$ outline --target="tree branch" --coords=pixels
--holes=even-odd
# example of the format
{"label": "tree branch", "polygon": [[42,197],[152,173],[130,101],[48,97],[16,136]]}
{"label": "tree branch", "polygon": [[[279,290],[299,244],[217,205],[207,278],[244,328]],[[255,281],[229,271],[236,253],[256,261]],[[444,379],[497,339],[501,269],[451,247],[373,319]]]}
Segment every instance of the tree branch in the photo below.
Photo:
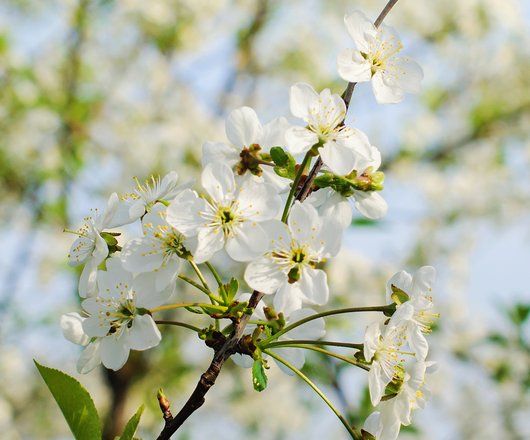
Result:
{"label": "tree branch", "polygon": [[[192,414],[204,404],[205,400],[205,395],[214,384],[224,364],[236,351],[237,345],[251,316],[245,314],[236,324],[234,330],[231,335],[220,348],[215,350],[213,359],[208,368],[201,376],[199,381],[191,395],[180,411],[171,420],[167,420],[162,431],[158,437],[158,440],[168,440],[187,419]],[[297,200],[303,201],[309,193],[314,179],[322,166],[322,162],[319,156],[316,162],[303,185],[296,196]],[[373,24],[378,27],[398,0],[390,0]],[[255,308],[261,300],[264,294],[258,291],[254,291],[249,301],[249,308]],[[352,94],[356,83],[349,83],[343,95],[346,104],[346,108],[348,109]]]}

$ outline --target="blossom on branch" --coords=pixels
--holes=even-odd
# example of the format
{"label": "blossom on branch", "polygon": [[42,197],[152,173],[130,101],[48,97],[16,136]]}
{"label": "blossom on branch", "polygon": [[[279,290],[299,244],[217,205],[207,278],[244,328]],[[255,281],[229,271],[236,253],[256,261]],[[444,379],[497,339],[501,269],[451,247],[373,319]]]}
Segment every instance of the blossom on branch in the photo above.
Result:
{"label": "blossom on branch", "polygon": [[188,189],[181,192],[170,204],[167,211],[167,222],[187,237],[197,237],[197,246],[194,252],[194,258],[197,263],[205,262],[224,247],[230,257],[237,261],[249,261],[266,251],[268,242],[263,223],[276,217],[281,209],[282,201],[274,187],[269,184],[252,180],[245,181],[240,185],[236,184],[233,171],[224,163],[213,163],[206,166],[202,172],[201,183],[207,194],[205,197],[200,197],[195,191]]}
{"label": "blossom on branch", "polygon": [[375,99],[380,103],[397,103],[403,100],[405,92],[410,93],[419,93],[423,76],[423,72],[420,66],[414,61],[406,57],[396,56],[404,48],[395,30],[391,27],[383,24],[377,29],[361,11],[356,11],[351,14],[346,15],[344,19],[347,30],[356,45],[356,49],[345,49],[339,55],[337,61],[339,75],[345,80],[353,83],[371,81]]}
{"label": "blossom on branch", "polygon": [[304,303],[308,304],[323,305],[328,301],[329,293],[326,273],[317,267],[322,261],[337,254],[340,249],[342,234],[342,227],[331,218],[321,218],[313,206],[307,203],[303,204],[297,201],[291,210],[287,225],[279,221],[272,221],[265,225],[268,234],[269,246],[267,253],[262,257],[250,262],[245,271],[245,281],[254,289],[267,294],[275,294],[274,301],[275,309],[283,311],[288,314],[301,308]]}

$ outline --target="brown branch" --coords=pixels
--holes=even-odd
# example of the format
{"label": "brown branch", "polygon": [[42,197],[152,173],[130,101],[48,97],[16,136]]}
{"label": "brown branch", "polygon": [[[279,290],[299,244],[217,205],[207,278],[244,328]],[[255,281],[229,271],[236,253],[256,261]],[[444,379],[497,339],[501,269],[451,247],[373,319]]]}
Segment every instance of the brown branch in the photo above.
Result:
{"label": "brown branch", "polygon": [[[316,178],[323,164],[322,160],[319,156],[296,196],[296,200],[303,202],[311,192],[314,179]],[[379,27],[387,15],[396,3],[399,0],[389,0],[375,21],[373,26]],[[349,82],[345,90],[342,95],[342,97],[346,105],[346,112],[349,108],[352,95],[357,83],[353,82]],[[340,123],[344,125],[344,120]]]}
{"label": "brown branch", "polygon": [[[171,419],[166,419],[164,427],[157,440],[168,440],[187,419],[192,414],[204,404],[205,400],[205,395],[214,384],[224,364],[237,350],[238,343],[250,318],[250,315],[244,315],[236,324],[234,330],[229,338],[221,345],[219,349],[215,349],[213,358],[207,370],[201,375],[200,379],[191,395],[180,411]],[[319,157],[304,184],[298,193],[296,199],[302,201],[306,198],[309,193],[314,179],[318,173],[322,165],[322,161]],[[390,0],[378,17],[375,22],[375,26],[379,26],[388,13],[398,0]],[[255,308],[258,304],[264,295],[262,292],[254,291],[249,301],[249,308]],[[352,94],[356,83],[349,83],[343,95],[348,110]]]}
{"label": "brown branch", "polygon": [[[190,397],[180,411],[171,420],[167,420],[163,429],[157,440],[165,440],[170,439],[171,435],[186,421],[189,416],[204,404],[206,394],[215,383],[224,363],[237,351],[237,346],[250,317],[250,315],[244,314],[236,324],[234,330],[229,338],[214,353],[214,357],[207,370],[201,375],[200,379]],[[255,308],[262,298],[264,294],[258,291],[254,291],[249,301],[248,308]]]}

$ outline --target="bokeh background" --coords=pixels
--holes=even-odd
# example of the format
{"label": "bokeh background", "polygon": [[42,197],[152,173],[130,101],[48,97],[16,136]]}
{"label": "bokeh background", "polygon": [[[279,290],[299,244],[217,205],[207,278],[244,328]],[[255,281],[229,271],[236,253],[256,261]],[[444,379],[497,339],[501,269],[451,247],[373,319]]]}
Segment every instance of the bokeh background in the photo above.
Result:
{"label": "bokeh background", "polygon": [[[1,0],[0,7],[0,428],[2,439],[69,439],[72,435],[32,364],[32,358],[74,374],[78,348],[61,338],[59,315],[77,308],[76,285],[78,273],[65,264],[72,236],[62,232],[65,227],[77,227],[90,208],[102,206],[111,191],[126,192],[133,184],[132,177],[177,170],[184,181],[198,176],[202,141],[224,139],[223,116],[239,105],[253,105],[264,122],[280,115],[288,116],[288,87],[300,80],[341,93],[345,85],[336,75],[335,58],[341,49],[352,45],[342,23],[344,12],[359,8],[375,19],[385,2],[381,0],[216,0]],[[355,126],[364,130],[383,153],[389,215],[379,222],[353,221],[340,257],[328,264],[334,306],[381,304],[385,280],[397,270],[432,263],[440,273],[434,296],[443,316],[431,340],[431,358],[440,364],[431,384],[435,395],[427,409],[416,413],[414,427],[404,430],[401,438],[442,440],[530,439],[530,141],[530,3],[523,0],[401,0],[385,21],[399,29],[408,54],[422,65],[426,74],[422,95],[408,98],[401,105],[377,106],[367,84],[356,87],[349,117]],[[205,406],[179,432],[178,439],[345,439],[345,432],[321,401],[301,383],[272,368],[269,388],[260,394],[253,391],[249,372],[230,363],[209,395]],[[162,422],[154,394],[163,385],[176,410],[188,395],[212,353],[184,329],[166,329],[161,347],[133,357],[117,374],[100,369],[80,378],[93,395],[105,423],[106,438],[111,438],[141,403],[147,404],[139,435],[153,439]],[[363,373],[316,356],[309,356],[305,369],[356,423],[370,412]],[[360,342],[365,324],[374,317],[352,315],[327,321],[330,338]],[[240,270],[221,260],[225,273]]]}

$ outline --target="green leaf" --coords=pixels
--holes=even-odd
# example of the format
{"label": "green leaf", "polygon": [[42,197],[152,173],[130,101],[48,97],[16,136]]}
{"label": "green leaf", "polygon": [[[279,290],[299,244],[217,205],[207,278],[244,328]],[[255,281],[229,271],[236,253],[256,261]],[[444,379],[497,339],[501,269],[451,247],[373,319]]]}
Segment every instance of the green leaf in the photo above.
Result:
{"label": "green leaf", "polygon": [[99,417],[91,396],[85,388],[74,378],[58,370],[43,366],[34,360],[35,364],[41,375],[56,401],[62,412],[76,440],[90,440],[101,439],[101,426]]}
{"label": "green leaf", "polygon": [[267,386],[267,377],[264,370],[263,364],[261,359],[256,359],[253,364],[252,371],[253,385],[255,390],[260,392],[264,390]]}
{"label": "green leaf", "polygon": [[131,418],[126,425],[122,434],[119,440],[133,440],[136,431],[142,414],[144,410],[144,405],[141,405],[136,412]]}
{"label": "green leaf", "polygon": [[296,175],[296,161],[293,156],[286,152],[280,147],[272,147],[270,151],[271,158],[276,165],[274,168],[275,173],[282,177],[294,179]]}
{"label": "green leaf", "polygon": [[226,295],[226,300],[228,303],[232,302],[237,293],[239,288],[239,284],[237,279],[233,278],[232,277],[228,283],[223,285],[223,289]]}

